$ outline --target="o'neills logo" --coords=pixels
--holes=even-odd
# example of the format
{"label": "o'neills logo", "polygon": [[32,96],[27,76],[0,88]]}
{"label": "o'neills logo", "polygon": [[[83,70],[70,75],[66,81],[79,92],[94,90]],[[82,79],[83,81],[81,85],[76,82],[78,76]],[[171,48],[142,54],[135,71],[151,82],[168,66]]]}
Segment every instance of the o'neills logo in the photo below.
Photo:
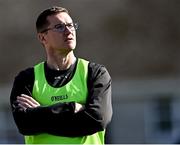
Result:
{"label": "o'neills logo", "polygon": [[68,99],[67,93],[66,95],[60,96],[53,96],[51,97],[51,101],[55,102],[53,101],[59,101],[63,100]]}

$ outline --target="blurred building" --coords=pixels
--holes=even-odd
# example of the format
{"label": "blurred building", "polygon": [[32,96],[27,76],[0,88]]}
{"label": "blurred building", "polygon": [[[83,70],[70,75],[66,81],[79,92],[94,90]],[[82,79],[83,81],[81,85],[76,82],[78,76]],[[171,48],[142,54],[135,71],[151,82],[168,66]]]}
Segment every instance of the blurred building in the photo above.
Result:
{"label": "blurred building", "polygon": [[78,0],[74,1],[42,0],[35,1],[29,0],[24,1],[22,0],[7,1],[0,0],[0,16],[1,21],[0,28],[0,63],[1,67],[0,76],[0,94],[1,98],[0,107],[0,143],[23,143],[23,137],[19,134],[14,122],[10,111],[9,98],[13,80],[19,71],[35,64],[41,61],[45,58],[44,50],[36,38],[35,23],[38,14],[45,8],[55,5],[59,5],[68,8],[72,16],[79,24],[79,29],[77,33],[78,44],[75,51],[76,55],[98,63],[104,64],[107,68],[112,77],[113,85],[113,102],[114,114],[112,122],[108,127],[107,138],[107,143],[115,143],[119,144],[124,143],[175,143],[180,141],[180,93],[179,89],[180,85],[180,42],[179,44],[180,36],[180,0],[151,0],[147,1],[139,0],[110,0],[112,1]]}

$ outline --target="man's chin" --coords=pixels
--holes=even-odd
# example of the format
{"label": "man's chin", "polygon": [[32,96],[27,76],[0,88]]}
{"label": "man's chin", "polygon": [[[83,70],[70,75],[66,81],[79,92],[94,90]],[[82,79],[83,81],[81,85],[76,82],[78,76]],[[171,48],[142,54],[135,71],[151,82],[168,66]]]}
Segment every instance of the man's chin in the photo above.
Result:
{"label": "man's chin", "polygon": [[74,50],[76,46],[72,44],[73,45],[69,45],[68,44],[67,49]]}
{"label": "man's chin", "polygon": [[67,47],[66,46],[65,51],[69,51],[69,52],[74,50],[76,48],[74,47]]}

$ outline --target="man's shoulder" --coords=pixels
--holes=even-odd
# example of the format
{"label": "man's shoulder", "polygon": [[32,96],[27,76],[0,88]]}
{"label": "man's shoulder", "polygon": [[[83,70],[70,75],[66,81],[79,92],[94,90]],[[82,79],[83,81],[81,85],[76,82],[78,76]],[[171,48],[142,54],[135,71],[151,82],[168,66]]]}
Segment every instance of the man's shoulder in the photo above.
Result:
{"label": "man's shoulder", "polygon": [[94,62],[89,61],[89,67],[93,69],[97,69],[99,68],[106,67],[102,64],[101,64]]}
{"label": "man's shoulder", "polygon": [[108,71],[104,65],[102,64],[97,63],[93,62],[89,62],[88,71],[88,76],[89,84],[88,82],[89,86],[91,84],[97,83],[96,84],[100,83],[101,84],[109,84],[107,83],[111,82],[111,77]]}
{"label": "man's shoulder", "polygon": [[25,79],[29,77],[33,77],[34,75],[34,67],[30,67],[23,69],[20,71],[19,72],[16,76],[15,78],[18,79]]}
{"label": "man's shoulder", "polygon": [[23,69],[20,71],[19,72],[16,76],[17,77],[27,77],[34,76],[34,70],[35,66],[39,65],[40,64],[45,62],[40,62],[38,63],[33,66],[27,67]]}
{"label": "man's shoulder", "polygon": [[93,71],[107,71],[107,70],[105,66],[105,65],[99,63],[93,62],[90,61],[89,64],[89,69]]}
{"label": "man's shoulder", "polygon": [[89,62],[88,69],[89,69],[89,73],[93,76],[95,76],[93,77],[101,75],[105,74],[109,74],[107,68],[106,69],[105,65],[99,63],[93,62]]}

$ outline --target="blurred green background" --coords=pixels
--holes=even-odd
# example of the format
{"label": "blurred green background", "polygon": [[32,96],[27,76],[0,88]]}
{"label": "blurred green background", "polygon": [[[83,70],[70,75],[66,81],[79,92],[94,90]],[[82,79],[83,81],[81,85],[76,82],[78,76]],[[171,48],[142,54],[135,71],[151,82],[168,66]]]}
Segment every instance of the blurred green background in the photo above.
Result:
{"label": "blurred green background", "polygon": [[77,47],[75,51],[76,56],[84,58],[94,62],[104,64],[111,75],[113,83],[113,101],[114,115],[112,121],[107,130],[106,142],[120,144],[127,143],[131,144],[136,143],[178,143],[180,138],[180,65],[180,0],[112,0],[108,1],[100,0],[27,0],[0,0],[0,73],[0,143],[23,143],[23,137],[18,132],[10,111],[9,98],[14,78],[20,71],[45,59],[45,54],[44,49],[38,41],[36,36],[35,25],[36,18],[41,11],[48,7],[55,5],[65,7],[69,10],[73,20],[79,23],[79,29],[77,32]]}

